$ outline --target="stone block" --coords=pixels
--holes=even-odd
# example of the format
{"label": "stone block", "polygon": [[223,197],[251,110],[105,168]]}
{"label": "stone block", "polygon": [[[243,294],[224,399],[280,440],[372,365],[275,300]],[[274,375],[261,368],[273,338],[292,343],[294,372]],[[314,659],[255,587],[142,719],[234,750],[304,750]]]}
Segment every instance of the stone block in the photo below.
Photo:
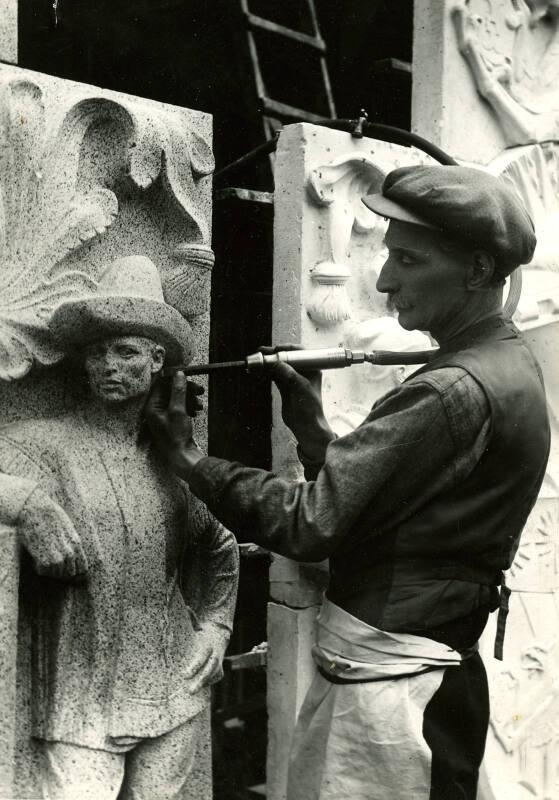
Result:
{"label": "stone block", "polygon": [[315,671],[315,667],[309,650],[315,637],[315,624],[319,606],[302,609],[293,609],[271,602],[268,607],[268,658],[267,663],[268,685],[268,721],[267,800],[286,800],[285,791],[289,750],[297,715]]}
{"label": "stone block", "polygon": [[4,62],[17,64],[18,54],[18,0],[0,0],[0,62]]}
{"label": "stone block", "polygon": [[9,797],[13,789],[14,767],[14,755],[16,748],[16,683],[18,607],[19,567],[19,547],[14,526],[2,521],[0,525],[0,696],[2,703],[2,712],[0,726],[0,797]]}
{"label": "stone block", "polygon": [[519,3],[508,0],[419,0],[414,5],[412,129],[440,146],[456,159],[486,165],[506,147],[556,139],[559,133],[559,17],[553,3]]}
{"label": "stone block", "polygon": [[325,590],[328,580],[328,562],[320,562],[313,564],[307,564],[293,561],[284,557],[273,554],[269,575],[271,599],[277,602],[293,608],[303,608],[314,605],[320,597],[321,590]]}
{"label": "stone block", "polygon": [[[0,696],[4,712],[0,734],[0,797],[24,800],[42,795],[40,762],[45,740],[82,745],[81,753],[97,753],[173,733],[172,762],[183,756],[188,773],[187,742],[198,747],[192,772],[177,796],[185,800],[208,800],[212,795],[209,735],[210,684],[195,688],[186,668],[202,647],[222,658],[232,622],[239,558],[234,540],[193,496],[188,497],[150,441],[142,416],[147,396],[165,360],[174,364],[207,359],[211,265],[211,120],[208,115],[2,65],[0,69],[0,195],[2,294],[0,313],[0,486],[1,641],[3,655]],[[161,751],[148,766],[156,793],[170,781]],[[121,782],[126,755],[118,755],[114,782]],[[205,413],[197,419],[197,438],[205,441]],[[65,778],[79,782],[87,776],[70,768]],[[19,542],[26,552],[18,582]]]}

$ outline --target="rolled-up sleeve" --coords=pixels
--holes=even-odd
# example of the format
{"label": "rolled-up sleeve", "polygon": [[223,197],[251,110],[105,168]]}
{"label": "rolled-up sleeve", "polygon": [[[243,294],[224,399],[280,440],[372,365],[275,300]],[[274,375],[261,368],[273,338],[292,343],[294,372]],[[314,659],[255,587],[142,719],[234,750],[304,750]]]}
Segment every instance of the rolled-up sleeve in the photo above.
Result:
{"label": "rolled-up sleeve", "polygon": [[[359,537],[361,532],[373,533],[408,516],[418,507],[458,478],[456,467],[460,461],[453,424],[452,405],[463,405],[463,398],[455,387],[457,381],[442,389],[426,379],[405,384],[387,395],[375,405],[366,420],[353,432],[332,442],[327,449],[325,461],[314,481],[298,482],[286,480],[276,474],[211,457],[204,458],[196,464],[190,478],[190,488],[241,541],[252,541],[274,552],[301,561],[319,561],[329,556],[349,537]],[[485,401],[480,404],[478,396],[468,421],[469,432],[460,431],[460,449],[471,449],[480,436],[488,413]],[[474,380],[460,371],[468,381]]]}

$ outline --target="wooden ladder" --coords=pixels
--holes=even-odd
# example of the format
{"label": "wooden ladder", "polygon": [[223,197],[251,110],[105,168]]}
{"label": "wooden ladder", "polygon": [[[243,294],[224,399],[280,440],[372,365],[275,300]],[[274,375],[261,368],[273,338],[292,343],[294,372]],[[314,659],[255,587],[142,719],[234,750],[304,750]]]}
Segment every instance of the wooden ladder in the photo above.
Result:
{"label": "wooden ladder", "polygon": [[[283,123],[299,121],[317,122],[325,117],[335,118],[336,114],[326,60],[326,45],[320,33],[314,0],[296,0],[295,6],[300,5],[300,12],[306,15],[310,33],[305,33],[251,12],[248,0],[240,0],[241,10],[245,20],[248,48],[253,70],[258,106],[263,122],[265,140],[272,139]],[[270,96],[269,82],[262,64],[263,34],[271,44],[270,36],[276,40],[274,51],[274,66],[281,73],[289,60],[292,68],[294,61],[300,69],[301,78],[306,78],[307,86],[312,87],[313,97],[312,107],[301,107],[295,102],[287,102],[285,97],[280,100]],[[297,87],[286,82],[282,84],[284,91],[292,93]],[[316,82],[310,74],[310,67],[314,67]],[[285,45],[282,53],[281,42]],[[269,60],[269,52],[264,56]]]}

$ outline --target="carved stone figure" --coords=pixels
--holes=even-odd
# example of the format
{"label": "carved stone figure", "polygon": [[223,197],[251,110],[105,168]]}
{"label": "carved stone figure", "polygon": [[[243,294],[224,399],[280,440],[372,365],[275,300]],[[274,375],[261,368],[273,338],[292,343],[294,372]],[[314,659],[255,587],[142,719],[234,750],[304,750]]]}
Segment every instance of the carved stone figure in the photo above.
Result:
{"label": "carved stone figure", "polygon": [[[141,425],[145,399],[164,362],[188,361],[191,356],[191,330],[184,318],[164,301],[158,271],[149,258],[134,256],[115,260],[101,273],[97,294],[68,300],[56,309],[48,325],[61,350],[72,357],[89,389],[88,401],[76,410],[58,417],[13,423],[0,430],[0,468],[36,501],[25,504],[19,515],[21,539],[35,567],[32,690],[32,735],[42,741],[44,758],[42,788],[49,800],[122,798],[200,800],[211,797],[209,718],[210,684],[220,678],[222,657],[230,634],[239,562],[234,539],[162,464]],[[2,505],[11,501],[3,493]]]}
{"label": "carved stone figure", "polygon": [[503,133],[508,144],[520,144],[557,138],[559,131],[559,5],[558,0],[489,0],[482,4],[476,0],[460,0],[452,10],[459,48],[469,65],[478,91],[491,105],[501,124]]}

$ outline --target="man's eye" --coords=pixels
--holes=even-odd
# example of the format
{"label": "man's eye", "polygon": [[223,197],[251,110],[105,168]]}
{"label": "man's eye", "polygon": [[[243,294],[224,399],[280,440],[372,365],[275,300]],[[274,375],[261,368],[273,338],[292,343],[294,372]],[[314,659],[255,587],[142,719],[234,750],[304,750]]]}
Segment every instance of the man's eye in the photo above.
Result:
{"label": "man's eye", "polygon": [[400,254],[400,262],[406,265],[412,265],[416,263],[416,259],[415,259],[411,256],[404,253]]}

